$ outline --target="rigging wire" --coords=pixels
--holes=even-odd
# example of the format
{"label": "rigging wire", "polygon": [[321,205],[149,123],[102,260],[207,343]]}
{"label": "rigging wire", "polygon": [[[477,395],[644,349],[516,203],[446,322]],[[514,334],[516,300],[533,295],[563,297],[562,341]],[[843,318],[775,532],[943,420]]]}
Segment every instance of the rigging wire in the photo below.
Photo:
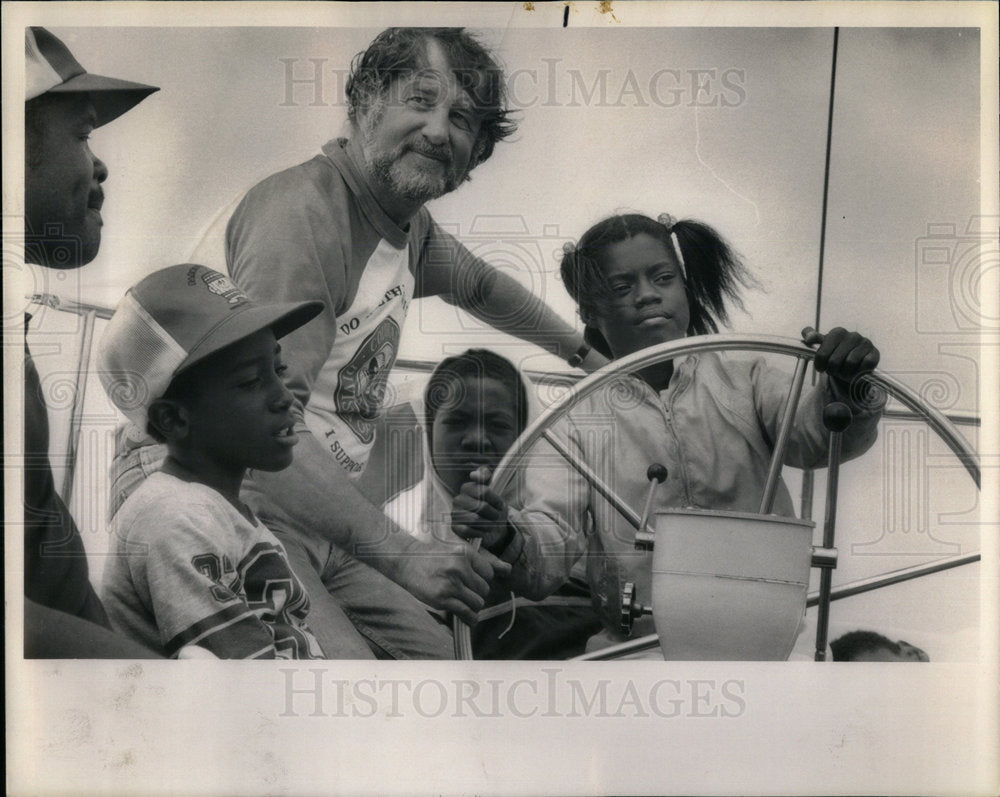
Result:
{"label": "rigging wire", "polygon": [[832,144],[832,128],[834,107],[839,36],[839,27],[835,27],[833,40],[831,74],[825,158],[819,255],[816,302],[816,312],[814,324],[815,329],[822,331],[820,324],[827,220],[831,154]]}
{"label": "rigging wire", "polygon": [[[839,27],[835,27],[833,39],[826,143],[822,203],[815,313],[813,328],[822,332],[821,319],[821,309],[826,235],[832,142],[832,129],[834,108],[839,37]],[[811,519],[814,487],[814,472],[806,469],[802,476],[801,499],[801,509],[800,516],[804,519]],[[818,378],[814,368],[811,372],[811,383],[814,387]]]}

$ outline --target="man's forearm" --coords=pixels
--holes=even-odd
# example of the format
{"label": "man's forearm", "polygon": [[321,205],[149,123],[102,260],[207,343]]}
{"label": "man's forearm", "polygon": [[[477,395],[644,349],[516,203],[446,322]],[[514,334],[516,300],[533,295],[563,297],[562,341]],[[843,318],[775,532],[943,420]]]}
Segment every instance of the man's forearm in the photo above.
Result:
{"label": "man's forearm", "polygon": [[[552,352],[562,359],[567,361],[578,352],[583,344],[582,335],[557,314],[540,299],[511,277],[490,267],[484,274],[475,296],[458,297],[461,306],[476,317],[496,328]],[[584,359],[581,367],[588,371],[594,371],[608,361],[595,351],[590,351]]]}
{"label": "man's forearm", "polygon": [[293,465],[278,473],[255,472],[256,486],[265,491],[272,502],[304,531],[333,543],[376,569],[411,593],[417,599],[435,608],[455,613],[468,623],[473,622],[495,575],[508,571],[508,566],[489,554],[477,551],[463,543],[423,543],[400,528],[364,497],[355,485],[325,451],[319,441],[301,426],[296,431],[301,436]]}
{"label": "man's forearm", "polygon": [[292,465],[283,471],[271,473],[254,471],[254,481],[283,512],[306,532],[333,543],[397,581],[400,560],[419,546],[418,541],[396,525],[364,496],[313,435],[300,425],[296,430],[299,440]]}

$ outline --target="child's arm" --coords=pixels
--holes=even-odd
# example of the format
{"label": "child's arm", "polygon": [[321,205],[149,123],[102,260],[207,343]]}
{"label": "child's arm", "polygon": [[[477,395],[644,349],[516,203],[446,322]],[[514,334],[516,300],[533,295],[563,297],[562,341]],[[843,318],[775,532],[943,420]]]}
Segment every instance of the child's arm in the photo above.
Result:
{"label": "child's arm", "polygon": [[[877,427],[885,401],[884,395],[856,382],[860,376],[873,370],[879,361],[879,351],[868,339],[855,332],[836,328],[824,335],[812,332],[804,338],[806,343],[819,343],[814,359],[816,369],[822,374],[815,387],[805,389],[799,403],[784,462],[794,467],[812,469],[826,466],[829,435],[822,422],[823,409],[832,401],[845,402],[852,409],[854,420],[842,436],[842,459],[847,460],[861,455],[873,445],[877,437]],[[762,361],[756,361],[752,371],[754,397],[758,414],[773,441],[776,437],[790,384],[788,373],[767,367]]]}
{"label": "child's arm", "polygon": [[514,482],[519,485],[511,499],[523,508],[509,508],[505,499],[488,488],[489,475],[487,467],[477,470],[472,481],[465,483],[453,502],[452,530],[465,539],[481,538],[485,547],[511,566],[511,574],[499,576],[497,582],[500,586],[535,600],[547,597],[569,578],[573,566],[586,550],[587,542],[584,533],[587,521],[589,486],[545,442],[539,442],[532,454],[521,463],[523,473]]}

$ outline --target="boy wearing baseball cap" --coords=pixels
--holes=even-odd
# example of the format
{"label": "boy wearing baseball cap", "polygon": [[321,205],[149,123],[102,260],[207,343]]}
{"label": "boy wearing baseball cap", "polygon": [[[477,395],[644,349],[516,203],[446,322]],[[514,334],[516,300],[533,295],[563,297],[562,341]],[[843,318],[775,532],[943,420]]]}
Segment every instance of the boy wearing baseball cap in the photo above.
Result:
{"label": "boy wearing baseball cap", "polygon": [[317,301],[270,305],[255,304],[225,276],[201,265],[187,264],[166,268],[143,279],[126,294],[108,325],[99,352],[99,376],[112,402],[140,427],[168,446],[168,454],[161,470],[149,477],[116,514],[116,553],[106,567],[101,596],[115,629],[170,657],[196,645],[221,658],[321,658],[323,653],[305,621],[310,601],[289,566],[282,546],[239,499],[240,486],[248,468],[274,472],[289,466],[296,441],[291,394],[285,386],[278,339],[314,318],[324,306]]}

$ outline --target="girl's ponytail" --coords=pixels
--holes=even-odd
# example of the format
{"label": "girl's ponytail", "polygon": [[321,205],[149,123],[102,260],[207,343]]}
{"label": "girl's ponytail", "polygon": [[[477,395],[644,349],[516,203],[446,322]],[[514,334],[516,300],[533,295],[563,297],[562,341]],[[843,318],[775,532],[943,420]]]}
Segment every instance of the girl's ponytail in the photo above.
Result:
{"label": "girl's ponytail", "polygon": [[690,320],[688,334],[705,334],[718,332],[718,323],[728,324],[727,300],[742,310],[744,308],[740,294],[740,287],[760,287],[744,265],[740,257],[714,228],[694,220],[679,220],[667,231],[675,236],[684,261],[685,277],[689,301]]}

